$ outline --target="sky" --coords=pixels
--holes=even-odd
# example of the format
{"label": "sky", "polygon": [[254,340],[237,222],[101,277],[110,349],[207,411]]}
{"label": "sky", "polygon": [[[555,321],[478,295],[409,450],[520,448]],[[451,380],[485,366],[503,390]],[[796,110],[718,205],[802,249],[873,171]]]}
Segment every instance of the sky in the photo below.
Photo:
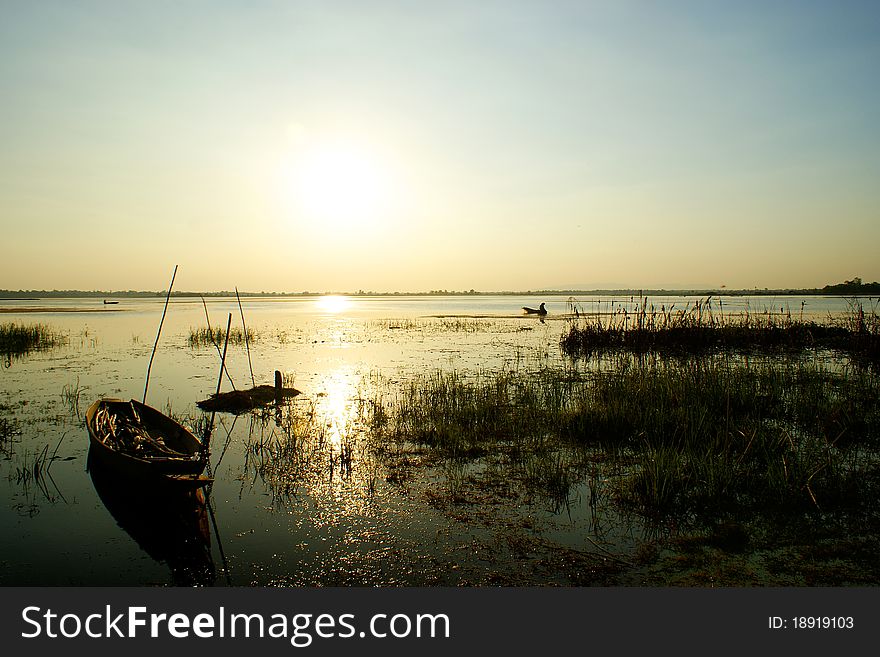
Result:
{"label": "sky", "polygon": [[519,290],[559,288],[817,287],[857,277],[880,280],[880,2],[606,0],[352,1],[0,1],[0,221],[3,229],[0,289],[165,289],[174,264],[180,265],[175,290],[340,291]]}

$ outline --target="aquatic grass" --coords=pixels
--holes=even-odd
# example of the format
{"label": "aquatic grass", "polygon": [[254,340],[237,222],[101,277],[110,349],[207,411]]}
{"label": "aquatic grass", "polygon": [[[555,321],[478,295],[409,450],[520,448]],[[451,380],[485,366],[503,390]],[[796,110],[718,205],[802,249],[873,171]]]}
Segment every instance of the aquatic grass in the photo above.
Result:
{"label": "aquatic grass", "polygon": [[803,312],[794,317],[790,309],[782,308],[777,311],[724,313],[723,301],[708,297],[679,307],[662,305],[658,308],[646,298],[627,304],[612,302],[607,312],[582,313],[572,301],[572,319],[567,331],[560,340],[561,351],[572,357],[583,357],[616,351],[642,353],[653,352],[675,354],[734,351],[775,353],[819,348],[843,351],[854,357],[877,362],[880,351],[880,319],[875,308],[865,310],[860,302],[853,302],[847,316],[822,323],[803,319]]}
{"label": "aquatic grass", "polygon": [[0,327],[0,353],[6,356],[7,360],[37,351],[47,350],[67,343],[68,339],[65,335],[47,325],[41,324],[2,323]]}
{"label": "aquatic grass", "polygon": [[[647,513],[665,513],[674,510],[696,513],[702,507],[772,505],[783,507],[855,502],[841,499],[837,492],[857,484],[862,465],[876,464],[880,424],[877,407],[880,394],[876,376],[866,373],[836,374],[811,365],[735,366],[692,362],[632,371],[628,374],[596,377],[580,402],[569,411],[568,438],[601,446],[612,443],[634,455],[636,468],[624,496]],[[861,465],[851,460],[854,454],[860,455]]]}
{"label": "aquatic grass", "polygon": [[458,333],[470,334],[475,333],[510,333],[522,331],[524,327],[513,326],[509,323],[485,318],[463,317],[426,317],[422,318],[411,318],[376,320],[368,322],[367,327],[373,330],[415,332],[427,334]]}
{"label": "aquatic grass", "polygon": [[66,384],[62,387],[61,398],[67,408],[70,415],[77,418],[83,418],[80,409],[80,399],[86,388],[80,386],[80,380],[78,376],[74,384]]}
{"label": "aquatic grass", "polygon": [[569,506],[573,488],[581,477],[568,450],[559,449],[551,451],[543,450],[537,453],[532,454],[530,458],[523,459],[522,480],[527,488],[540,491],[552,502],[552,511],[557,512]]}
{"label": "aquatic grass", "polygon": [[27,495],[31,486],[35,484],[48,500],[53,501],[53,497],[50,493],[46,481],[50,478],[49,469],[55,455],[49,456],[49,445],[47,444],[40,450],[33,452],[26,449],[22,454],[18,455],[17,462],[7,476],[8,480],[20,486]]}
{"label": "aquatic grass", "polygon": [[[549,415],[549,408],[560,402],[547,388],[533,385],[508,371],[495,374],[485,374],[472,381],[455,372],[438,372],[406,382],[393,401],[394,411],[390,414],[383,410],[385,429],[392,437],[439,449],[454,457],[472,458],[484,454],[501,441],[525,441],[533,445],[541,440],[544,433],[543,424]],[[372,425],[377,429],[375,418]]]}
{"label": "aquatic grass", "polygon": [[315,405],[291,402],[273,411],[263,409],[250,413],[247,439],[244,447],[243,480],[260,480],[268,487],[273,499],[273,506],[283,507],[298,496],[300,489],[309,483],[331,479],[337,470],[350,473],[353,447],[350,443],[343,443],[338,453],[327,437],[326,425],[319,416]]}
{"label": "aquatic grass", "polygon": [[617,500],[647,515],[683,514],[692,516],[719,509],[800,509],[859,506],[863,482],[879,474],[880,422],[878,376],[863,370],[832,372],[814,364],[794,363],[746,365],[720,360],[689,359],[579,375],[567,370],[549,370],[537,373],[496,372],[466,379],[456,373],[439,372],[414,379],[392,396],[376,401],[381,410],[372,426],[374,440],[406,442],[425,446],[451,460],[473,460],[505,452],[512,461],[547,469],[523,468],[524,478],[549,490],[574,483],[584,474],[551,458],[570,447],[602,454],[621,466],[626,475],[617,478]]}
{"label": "aquatic grass", "polygon": [[880,313],[878,310],[880,299],[867,302],[872,304],[866,311],[865,302],[861,299],[850,299],[848,312],[841,317],[836,319],[837,326],[842,327],[848,335],[847,350],[855,356],[873,363],[880,363]]}
{"label": "aquatic grass", "polygon": [[[224,343],[226,338],[226,330],[222,328],[210,328],[203,327],[199,328],[190,328],[187,340],[189,348],[200,348],[208,346],[216,346]],[[240,346],[259,341],[260,335],[252,329],[248,328],[246,333],[239,327],[230,328],[229,335],[229,344]]]}
{"label": "aquatic grass", "polygon": [[19,502],[14,505],[18,512],[33,517],[41,511],[41,505],[37,496],[38,492],[49,504],[54,504],[60,501],[66,503],[66,498],[52,476],[51,469],[53,463],[57,460],[67,461],[75,458],[69,456],[64,458],[58,457],[58,452],[67,434],[67,432],[62,434],[51,453],[49,444],[45,444],[42,449],[32,451],[26,448],[23,452],[11,454],[9,459],[13,461],[13,466],[7,474],[7,480],[20,487],[24,502]]}
{"label": "aquatic grass", "polygon": [[10,458],[12,453],[12,446],[20,437],[22,433],[21,424],[14,416],[8,418],[5,414],[9,409],[0,405],[0,412],[4,413],[0,418],[0,457],[6,458]]}

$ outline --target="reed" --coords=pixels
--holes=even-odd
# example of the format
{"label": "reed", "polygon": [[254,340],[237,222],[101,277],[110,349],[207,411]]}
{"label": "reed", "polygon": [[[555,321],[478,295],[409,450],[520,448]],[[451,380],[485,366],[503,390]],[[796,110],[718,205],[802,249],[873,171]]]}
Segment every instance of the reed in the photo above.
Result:
{"label": "reed", "polygon": [[47,350],[67,343],[68,337],[44,324],[2,323],[0,327],[0,353],[9,357],[26,355],[31,352]]}
{"label": "reed", "polygon": [[350,470],[351,446],[347,446],[342,454],[337,454],[325,436],[326,424],[318,416],[314,405],[301,405],[290,403],[276,412],[251,413],[244,450],[243,480],[260,480],[267,486],[272,496],[273,504],[283,507],[299,496],[301,489],[328,480],[330,471],[347,458]]}
{"label": "reed", "polygon": [[86,388],[80,385],[79,377],[77,377],[75,384],[67,384],[62,387],[61,397],[70,414],[74,417],[81,418],[82,414],[80,410],[80,399]]}
{"label": "reed", "polygon": [[32,453],[26,449],[19,457],[19,461],[9,474],[7,478],[17,484],[27,486],[32,482],[43,488],[42,483],[48,471],[48,468],[51,463],[51,459],[48,452],[49,446],[45,445],[42,450],[36,451]]}
{"label": "reed", "polygon": [[790,309],[780,308],[778,313],[767,310],[762,312],[724,313],[723,302],[708,297],[680,308],[662,305],[658,308],[645,297],[631,304],[612,304],[606,312],[584,313],[572,305],[574,319],[560,341],[562,351],[570,356],[587,356],[615,351],[673,353],[681,354],[729,351],[762,352],[799,351],[810,348],[822,348],[842,351],[860,359],[880,362],[880,319],[875,306],[866,311],[861,302],[852,302],[849,314],[843,318],[820,323],[803,319],[803,313],[793,316]]}
{"label": "reed", "polygon": [[880,388],[877,375],[861,370],[833,372],[813,364],[733,365],[722,359],[697,360],[689,359],[579,375],[560,369],[524,374],[512,372],[487,373],[468,380],[456,373],[436,373],[413,380],[395,395],[375,400],[371,427],[375,439],[421,444],[452,460],[483,458],[497,453],[518,454],[543,460],[543,472],[531,469],[531,481],[546,479],[548,489],[572,483],[586,475],[576,457],[567,457],[565,468],[556,456],[570,449],[592,450],[617,463],[625,474],[617,479],[616,499],[646,515],[699,514],[702,509],[798,509],[859,506],[863,483],[880,475]]}
{"label": "reed", "polygon": [[[200,348],[208,346],[223,344],[226,340],[226,330],[220,327],[216,328],[210,328],[202,327],[200,328],[190,328],[188,338],[188,344],[190,348]],[[247,329],[246,333],[240,328],[236,327],[229,330],[229,344],[240,346],[255,342],[259,340],[259,336],[251,329]]]}

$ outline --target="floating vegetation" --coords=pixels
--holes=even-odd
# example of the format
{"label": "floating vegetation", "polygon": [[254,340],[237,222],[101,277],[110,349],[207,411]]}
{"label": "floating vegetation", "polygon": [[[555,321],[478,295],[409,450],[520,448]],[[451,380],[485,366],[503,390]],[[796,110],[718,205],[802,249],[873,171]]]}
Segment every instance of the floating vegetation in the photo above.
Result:
{"label": "floating vegetation", "polygon": [[8,417],[4,414],[10,410],[6,407],[0,405],[0,437],[0,456],[7,458],[11,457],[12,449],[12,445],[21,435],[21,423],[14,417]]}
{"label": "floating vegetation", "polygon": [[44,324],[38,324],[2,323],[0,327],[0,353],[6,357],[7,362],[11,362],[12,358],[23,356],[35,351],[42,351],[66,344],[68,340],[66,336]]}
{"label": "floating vegetation", "polygon": [[211,395],[208,399],[197,402],[197,406],[204,411],[212,411],[236,413],[244,413],[262,406],[268,405],[280,400],[291,398],[301,393],[292,387],[283,387],[276,392],[276,387],[269,385],[260,385],[247,390],[235,390]]}
{"label": "floating vegetation", "polygon": [[573,304],[573,321],[560,342],[561,349],[570,356],[585,356],[618,350],[634,352],[687,353],[728,350],[747,351],[797,351],[809,348],[821,348],[845,351],[853,356],[877,361],[880,356],[880,318],[875,307],[866,312],[860,302],[853,302],[849,315],[842,320],[825,323],[804,320],[802,314],[794,317],[789,309],[780,308],[779,312],[754,313],[749,311],[725,314],[722,300],[713,301],[711,296],[680,308],[662,305],[658,309],[645,297],[632,305],[613,303],[607,313],[583,313]]}
{"label": "floating vegetation", "polygon": [[509,333],[521,331],[522,327],[513,325],[509,322],[504,322],[492,319],[468,317],[429,317],[427,318],[415,318],[375,320],[368,323],[368,327],[375,330],[397,330],[407,332],[416,332],[428,334],[455,333]]}
{"label": "floating vegetation", "polygon": [[[222,328],[190,328],[188,338],[188,344],[190,348],[201,348],[201,347],[221,345],[225,342],[226,336],[226,330]],[[250,329],[246,333],[240,328],[236,327],[229,330],[229,344],[242,346],[259,340],[259,334]]]}

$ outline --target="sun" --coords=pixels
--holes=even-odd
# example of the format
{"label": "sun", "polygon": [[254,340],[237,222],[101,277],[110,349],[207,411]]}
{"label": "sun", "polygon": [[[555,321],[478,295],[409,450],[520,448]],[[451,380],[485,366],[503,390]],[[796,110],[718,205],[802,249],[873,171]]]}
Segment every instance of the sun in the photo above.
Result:
{"label": "sun", "polygon": [[320,141],[307,144],[296,151],[285,168],[284,185],[287,198],[299,216],[311,222],[322,222],[330,229],[350,229],[371,224],[380,218],[388,203],[391,193],[391,183],[388,169],[376,152],[353,141]]}

